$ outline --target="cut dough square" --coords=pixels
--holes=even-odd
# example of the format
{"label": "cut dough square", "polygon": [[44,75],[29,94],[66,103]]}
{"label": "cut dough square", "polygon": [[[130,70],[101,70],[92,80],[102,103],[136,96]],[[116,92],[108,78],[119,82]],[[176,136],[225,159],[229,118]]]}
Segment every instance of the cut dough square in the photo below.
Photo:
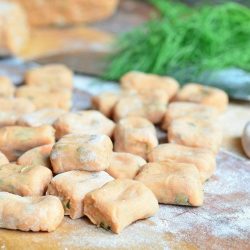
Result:
{"label": "cut dough square", "polygon": [[114,136],[114,142],[115,140],[114,147],[116,152],[126,152],[138,155],[146,159],[147,155],[152,149],[158,145],[158,141],[155,128],[151,122],[144,118],[140,117],[129,117],[123,119],[119,121],[115,129]]}
{"label": "cut dough square", "polygon": [[213,121],[217,119],[218,115],[218,112],[214,108],[201,104],[194,103],[188,102],[174,102],[169,104],[163,120],[162,127],[165,130],[167,130],[169,125],[173,120],[184,117],[193,117],[197,119],[201,119]]}
{"label": "cut dough square", "polygon": [[25,47],[27,42],[29,38],[29,26],[27,21],[26,14],[22,7],[18,4],[11,1],[0,1],[0,31],[1,35],[0,44],[0,56],[15,55],[20,52],[23,47]]}
{"label": "cut dough square", "polygon": [[63,115],[58,119],[56,121],[53,126],[56,130],[56,136],[58,139],[67,134],[75,133],[88,134],[104,134],[110,136],[112,136],[115,125],[115,123],[111,120],[107,118],[101,113],[97,111],[91,110],[89,111],[83,111],[68,113]]}
{"label": "cut dough square", "polygon": [[222,130],[219,124],[215,121],[212,122],[207,120],[202,119],[198,119],[191,117],[182,118],[176,119],[172,121],[168,128],[168,140],[170,143],[174,143],[192,147],[203,148],[209,149],[216,154],[219,150],[222,140]]}
{"label": "cut dough square", "polygon": [[193,206],[201,206],[203,203],[203,187],[201,182],[199,173],[197,169],[194,164],[180,163],[174,162],[168,161],[170,162],[149,163],[144,166],[136,177],[135,179],[145,184],[149,188],[150,188],[157,198],[160,203]]}
{"label": "cut dough square", "polygon": [[116,233],[120,233],[124,228],[137,220],[143,219],[152,216],[157,212],[159,207],[157,200],[151,190],[141,183],[137,181],[131,180],[115,180],[108,183],[101,188],[89,193],[85,196],[84,203],[84,213],[91,221],[93,223],[105,229],[110,229]]}
{"label": "cut dough square", "polygon": [[23,196],[36,196],[43,195],[47,189],[47,187],[50,182],[52,178],[52,172],[48,168],[41,166],[24,166],[13,164],[8,164],[0,166],[0,191],[3,191],[16,194]]}
{"label": "cut dough square", "polygon": [[189,147],[181,145],[169,143],[170,144],[163,144],[159,145],[152,150],[148,155],[148,160],[151,162],[159,162],[171,160],[181,163],[187,163],[194,164],[197,168],[200,174],[201,180],[203,183],[207,180],[212,176],[215,171],[216,166],[216,162],[214,154],[209,150],[206,149]]}
{"label": "cut dough square", "polygon": [[61,138],[54,146],[52,150],[50,158],[54,174],[55,173],[60,173],[72,170],[76,170],[99,171],[104,170],[109,167],[110,164],[113,146],[111,139],[105,135],[99,135],[77,134],[70,134]]}
{"label": "cut dough square", "polygon": [[5,192],[0,192],[0,228],[25,231],[32,231],[36,232],[41,231],[45,231],[52,232],[59,226],[63,219],[64,215],[64,211],[62,205],[60,201],[57,197],[51,196],[25,197],[20,196]]}
{"label": "cut dough square", "polygon": [[69,68],[64,65],[58,64],[49,64],[47,65],[38,67],[31,69],[26,72],[25,78],[25,82],[27,85],[44,86],[52,87],[67,88],[72,89],[73,85],[73,73]]}
{"label": "cut dough square", "polygon": [[0,166],[3,165],[10,163],[9,162],[8,158],[0,151]]}
{"label": "cut dough square", "polygon": [[51,169],[52,168],[50,160],[50,155],[52,148],[54,144],[47,144],[49,145],[44,145],[37,147],[31,149],[27,151],[23,154],[17,159],[17,164],[22,165],[30,165],[43,166]]}
{"label": "cut dough square", "polygon": [[59,197],[64,207],[65,215],[69,215],[71,219],[75,219],[79,218],[83,216],[83,200],[86,194],[101,187],[108,182],[114,180],[110,175],[103,171],[92,173],[94,172],[80,171],[74,170],[76,171],[71,171],[64,173],[58,175],[53,178],[47,190],[47,194],[53,195]]}
{"label": "cut dough square", "polygon": [[154,89],[161,90],[161,91],[166,93],[168,97],[168,99],[172,99],[176,94],[179,88],[179,83],[174,79],[170,77],[162,77],[157,75],[149,74],[144,73],[135,71],[131,71],[124,75],[121,79],[121,85],[123,89],[130,90],[135,90],[139,93],[146,90],[153,91]]}
{"label": "cut dough square", "polygon": [[228,95],[224,91],[217,88],[205,86],[199,84],[193,83],[189,83],[182,88],[177,95],[176,98],[177,101],[183,101],[199,103],[206,105],[211,106],[215,108],[219,111],[221,112],[225,111],[228,105],[229,100],[228,99]]}
{"label": "cut dough square", "polygon": [[67,111],[71,108],[72,104],[72,91],[66,88],[52,87],[47,86],[45,85],[41,86],[31,85],[27,85],[25,86],[19,87],[16,91],[16,96],[26,98],[32,102],[35,106],[38,111],[38,109],[51,108],[62,109]]}
{"label": "cut dough square", "polygon": [[44,125],[53,125],[54,122],[62,115],[66,113],[66,111],[61,109],[42,109],[28,114],[26,114],[20,117],[17,122],[18,125],[34,127],[36,127]]}
{"label": "cut dough square", "polygon": [[[0,76],[0,97],[13,97],[15,90],[15,88],[13,84],[8,77],[2,76]],[[1,7],[1,3],[0,5]]]}
{"label": "cut dough square", "polygon": [[113,152],[112,154],[110,166],[106,170],[106,172],[116,179],[133,179],[136,175],[141,167],[146,164],[146,161],[141,157],[133,154],[120,152]]}
{"label": "cut dough square", "polygon": [[7,157],[11,161],[15,161],[19,157],[25,152],[35,147],[47,144],[51,144],[55,142],[55,132],[52,126],[44,126],[33,128],[29,127],[15,126],[8,126],[6,127],[0,128],[0,149]]}

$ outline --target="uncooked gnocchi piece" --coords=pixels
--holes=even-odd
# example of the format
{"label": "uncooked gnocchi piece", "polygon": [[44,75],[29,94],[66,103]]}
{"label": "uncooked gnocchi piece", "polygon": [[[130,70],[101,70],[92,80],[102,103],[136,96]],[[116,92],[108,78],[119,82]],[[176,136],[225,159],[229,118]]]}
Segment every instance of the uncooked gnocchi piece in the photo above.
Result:
{"label": "uncooked gnocchi piece", "polygon": [[140,156],[128,153],[120,152],[113,152],[112,154],[110,166],[106,170],[106,172],[116,179],[133,179],[136,175],[141,167],[146,164],[146,161],[141,157]]}
{"label": "uncooked gnocchi piece", "polygon": [[0,166],[0,191],[3,191],[24,196],[36,196],[43,195],[47,189],[47,187],[50,182],[52,178],[52,172],[48,168],[41,166],[24,166],[13,164],[7,164]]}
{"label": "uncooked gnocchi piece", "polygon": [[179,118],[172,121],[168,128],[168,140],[170,143],[174,143],[187,146],[201,148],[205,148],[211,150],[214,154],[218,153],[222,140],[222,130],[219,124],[215,121],[212,122],[207,120],[201,119],[197,119],[193,117],[187,117],[183,118]]}
{"label": "uncooked gnocchi piece", "polygon": [[145,184],[154,193],[157,198],[159,203],[170,204],[182,205],[193,206],[201,206],[203,203],[203,187],[201,182],[199,173],[195,165],[186,163],[179,163],[170,161],[168,162],[149,163],[144,166],[136,177],[135,180],[139,181]]}
{"label": "uncooked gnocchi piece", "polygon": [[20,117],[17,122],[18,125],[34,127],[36,127],[44,125],[53,125],[54,122],[62,115],[66,113],[66,111],[61,109],[42,109],[28,114],[26,114]]}
{"label": "uncooked gnocchi piece", "polygon": [[0,166],[3,165],[10,163],[9,162],[8,158],[0,151]]}
{"label": "uncooked gnocchi piece", "polygon": [[101,113],[97,111],[91,110],[87,111],[83,111],[68,113],[61,116],[57,119],[53,126],[56,130],[56,138],[59,138],[58,139],[67,134],[75,133],[88,134],[104,134],[110,136],[112,136],[115,125],[115,123],[111,120],[107,118]]}
{"label": "uncooked gnocchi piece", "polygon": [[157,212],[159,207],[157,200],[151,190],[141,183],[137,181],[123,179],[125,180],[115,180],[110,182],[106,184],[101,188],[91,192],[86,195],[84,199],[84,214],[90,219],[92,223],[107,230],[111,230],[115,233],[120,233],[125,227],[138,220],[147,218],[153,216]]}
{"label": "uncooked gnocchi piece", "polygon": [[211,177],[215,171],[216,166],[216,162],[214,154],[209,150],[201,148],[188,147],[186,146],[175,144],[169,143],[167,144],[163,144],[159,145],[152,150],[148,155],[148,160],[151,162],[159,162],[171,160],[181,163],[187,163],[194,164],[197,168],[200,174],[201,180],[203,182],[207,181]]}
{"label": "uncooked gnocchi piece", "polygon": [[139,93],[142,91],[148,90],[152,92],[157,89],[162,91],[166,93],[168,97],[168,99],[172,99],[175,95],[177,92],[179,88],[179,83],[174,79],[170,77],[164,77],[156,75],[139,72],[135,71],[131,71],[124,75],[121,79],[121,85],[123,89],[130,90],[135,90]]}
{"label": "uncooked gnocchi piece", "polygon": [[129,117],[123,119],[119,121],[115,129],[114,136],[114,148],[116,152],[126,152],[138,155],[146,159],[147,155],[152,149],[158,145],[158,141],[155,128],[151,122],[144,118],[140,117]]}
{"label": "uncooked gnocchi piece", "polygon": [[174,120],[178,118],[187,117],[193,117],[197,119],[203,119],[213,121],[218,118],[218,112],[213,108],[202,104],[187,102],[174,102],[169,104],[163,120],[162,127],[166,131],[170,123]]}
{"label": "uncooked gnocchi piece", "polygon": [[64,88],[54,87],[50,87],[45,85],[41,86],[26,85],[26,86],[19,87],[16,91],[16,96],[26,98],[32,102],[35,106],[38,111],[38,109],[51,108],[62,109],[67,111],[71,108],[72,104],[72,94],[71,90]]}
{"label": "uncooked gnocchi piece", "polygon": [[222,112],[226,110],[228,105],[229,100],[228,99],[228,95],[223,90],[216,88],[202,85],[194,83],[189,83],[184,86],[178,93],[176,97],[177,102],[178,101],[183,101],[199,103],[210,106],[216,109],[220,112]]}
{"label": "uncooked gnocchi piece", "polygon": [[32,165],[43,166],[51,169],[50,155],[52,148],[54,144],[46,144],[48,145],[44,145],[37,147],[33,148],[27,151],[23,154],[17,159],[17,164],[22,165]]}
{"label": "uncooked gnocchi piece", "polygon": [[64,65],[58,64],[49,64],[47,65],[38,67],[31,69],[26,72],[25,78],[25,82],[27,85],[42,86],[54,87],[67,88],[72,89],[73,85],[73,73],[69,68]]}
{"label": "uncooked gnocchi piece", "polygon": [[35,147],[47,144],[55,143],[55,130],[50,126],[44,126],[33,128],[29,127],[15,126],[8,126],[6,127],[0,128],[0,149],[7,157],[10,161],[14,161],[24,153],[29,150]]}
{"label": "uncooked gnocchi piece", "polygon": [[45,231],[52,232],[59,226],[62,221],[64,216],[64,212],[63,207],[60,201],[57,197],[51,196],[22,197],[20,196],[5,192],[0,192],[0,228],[25,231],[32,231],[36,232],[41,231]]}
{"label": "uncooked gnocchi piece", "polygon": [[64,211],[65,215],[69,215],[71,219],[77,219],[84,216],[83,211],[83,200],[86,194],[101,187],[108,182],[114,180],[110,175],[103,171],[92,173],[94,172],[80,171],[74,170],[76,171],[71,171],[57,175],[53,178],[47,190],[47,194],[53,195],[59,197],[64,207]]}
{"label": "uncooked gnocchi piece", "polygon": [[13,97],[15,90],[15,88],[13,84],[8,77],[2,76],[0,76],[0,97]]}
{"label": "uncooked gnocchi piece", "polygon": [[108,168],[110,164],[113,146],[111,139],[105,135],[74,134],[70,134],[61,138],[53,147],[50,157],[51,162],[54,173],[60,173],[72,170],[100,171]]}

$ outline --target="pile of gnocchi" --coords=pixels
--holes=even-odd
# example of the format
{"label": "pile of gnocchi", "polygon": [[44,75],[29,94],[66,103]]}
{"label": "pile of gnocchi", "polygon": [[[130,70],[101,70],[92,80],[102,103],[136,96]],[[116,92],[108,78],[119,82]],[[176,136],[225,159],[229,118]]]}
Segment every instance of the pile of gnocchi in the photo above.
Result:
{"label": "pile of gnocchi", "polygon": [[[59,226],[65,215],[76,220],[86,215],[91,222],[99,227],[118,233],[133,222],[153,216],[159,210],[159,203],[186,206],[202,206],[204,197],[203,186],[216,171],[216,157],[222,141],[222,131],[217,121],[218,116],[227,109],[228,97],[222,90],[193,83],[187,84],[181,89],[176,79],[138,72],[129,72],[121,78],[121,92],[106,92],[92,98],[93,109],[74,112],[70,112],[72,104],[73,74],[65,65],[50,64],[29,70],[25,75],[24,85],[17,88],[5,76],[0,78],[0,228],[27,231],[43,231],[52,232]],[[167,132],[166,143],[160,144],[157,135],[157,127]]]}

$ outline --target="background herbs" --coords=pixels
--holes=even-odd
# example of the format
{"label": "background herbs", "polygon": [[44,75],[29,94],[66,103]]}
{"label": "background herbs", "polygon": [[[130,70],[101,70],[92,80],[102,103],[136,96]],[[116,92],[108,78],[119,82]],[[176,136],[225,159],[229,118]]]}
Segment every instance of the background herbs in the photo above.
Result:
{"label": "background herbs", "polygon": [[107,79],[117,80],[124,74],[131,70],[136,70],[163,75],[167,74],[176,77],[180,82],[191,81],[195,81],[203,73],[212,70],[218,70],[232,67],[236,67],[250,72],[250,10],[246,7],[236,3],[230,2],[223,4],[210,6],[206,4],[195,8],[190,8],[184,4],[163,0],[148,0],[159,10],[160,16],[156,17],[137,28],[129,32],[122,35],[117,41],[115,45],[115,52],[109,59],[109,63],[108,68],[104,77]]}

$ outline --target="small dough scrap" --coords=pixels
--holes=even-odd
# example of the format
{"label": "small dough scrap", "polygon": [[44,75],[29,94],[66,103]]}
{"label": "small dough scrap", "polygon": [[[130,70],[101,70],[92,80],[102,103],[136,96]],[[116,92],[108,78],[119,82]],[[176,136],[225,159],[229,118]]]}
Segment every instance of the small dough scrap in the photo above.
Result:
{"label": "small dough scrap", "polygon": [[15,90],[15,88],[13,84],[9,78],[4,76],[0,76],[0,97],[13,97]]}
{"label": "small dough scrap", "polygon": [[168,128],[168,140],[170,143],[174,143],[187,146],[201,148],[205,148],[210,150],[214,153],[217,154],[219,150],[220,146],[222,142],[222,130],[220,125],[215,121],[212,122],[207,120],[201,119],[197,119],[193,117],[187,117],[183,118],[176,119],[172,121]]}
{"label": "small dough scrap", "polygon": [[41,86],[31,85],[28,85],[17,88],[16,92],[16,96],[26,98],[32,102],[35,106],[38,111],[38,109],[51,108],[62,109],[67,111],[71,109],[72,103],[72,92],[70,89],[57,87],[50,87],[45,85]]}
{"label": "small dough scrap", "polygon": [[107,118],[101,113],[97,111],[91,110],[87,111],[83,111],[68,113],[61,116],[55,121],[54,125],[53,125],[56,130],[56,138],[58,139],[67,134],[75,133],[90,134],[103,134],[107,135],[111,137],[112,136],[115,125],[115,123],[111,120]]}
{"label": "small dough scrap", "polygon": [[197,148],[189,147],[181,145],[168,143],[169,144],[163,144],[159,145],[152,150],[148,155],[148,160],[151,162],[159,162],[171,160],[181,163],[187,163],[194,164],[197,168],[200,174],[201,180],[203,184],[206,181],[212,176],[215,171],[216,166],[216,162],[214,154],[209,150],[201,148]]}
{"label": "small dough scrap", "polygon": [[22,7],[17,3],[12,2],[14,1],[0,0],[0,32],[1,36],[0,43],[0,56],[4,56],[15,55],[19,53],[26,45],[28,41],[30,36],[30,32],[29,25],[27,20],[26,13]]}
{"label": "small dough scrap", "polygon": [[11,161],[15,161],[19,157],[25,152],[35,147],[47,144],[51,144],[55,142],[55,131],[52,126],[47,126],[36,127],[36,128],[17,126],[7,126],[0,129],[0,149],[7,157]]}
{"label": "small dough scrap", "polygon": [[51,108],[53,109],[43,109],[27,114],[24,115],[19,118],[17,122],[18,125],[34,127],[36,127],[44,125],[53,125],[54,122],[62,115],[66,113],[66,111],[61,109],[56,109]]}
{"label": "small dough scrap", "polygon": [[244,131],[243,129],[242,141],[242,145],[245,152],[248,157],[250,158],[250,120],[245,126]]}
{"label": "small dough scrap", "polygon": [[145,159],[146,159],[147,155],[152,149],[158,145],[158,141],[156,133],[156,129],[152,123],[146,119],[141,117],[129,117],[123,119],[119,121],[115,129],[114,136],[114,148],[116,152],[126,152],[138,155]]}
{"label": "small dough scrap", "polygon": [[173,98],[176,94],[179,88],[179,83],[174,79],[170,77],[164,77],[152,74],[148,74],[140,72],[135,71],[131,71],[124,75],[121,79],[121,85],[123,89],[130,90],[130,89],[135,90],[139,93],[142,91],[148,90],[152,92],[154,89],[160,90],[166,93],[168,97],[169,100]]}
{"label": "small dough scrap", "polygon": [[25,197],[20,196],[5,192],[0,192],[0,227],[2,228],[15,230],[28,231],[35,231],[33,232],[44,231],[51,232],[55,230],[61,223],[64,217],[64,212],[63,207],[60,201],[57,197],[51,196]]}
{"label": "small dough scrap", "polygon": [[28,85],[43,86],[54,87],[67,88],[72,89],[73,87],[73,73],[67,66],[59,64],[49,64],[47,65],[38,67],[31,69],[26,72],[25,79],[25,83]]}
{"label": "small dough scrap", "polygon": [[70,134],[61,138],[53,147],[50,157],[51,162],[54,174],[61,173],[72,170],[100,171],[104,170],[109,167],[110,164],[113,146],[111,139],[107,135],[102,135],[76,134]]}
{"label": "small dough scrap", "polygon": [[52,178],[52,172],[48,168],[41,166],[25,166],[13,164],[8,164],[0,166],[0,191],[3,191],[23,196],[38,196],[43,195],[46,191],[49,184]]}
{"label": "small dough scrap", "polygon": [[83,211],[83,200],[86,194],[101,187],[108,182],[114,180],[110,175],[103,171],[92,173],[94,172],[80,171],[75,170],[64,173],[58,175],[53,178],[47,190],[47,194],[53,195],[59,197],[64,207],[64,211],[65,215],[69,215],[71,219],[76,219],[80,218],[84,216]]}
{"label": "small dough scrap", "polygon": [[0,151],[0,166],[3,165],[10,163],[9,162],[8,158]]}
{"label": "small dough scrap", "polygon": [[35,109],[35,107],[32,102],[24,98],[8,98],[0,97],[0,127],[15,125],[20,116],[33,112]]}
{"label": "small dough scrap", "polygon": [[92,223],[107,230],[111,230],[115,233],[119,233],[126,227],[132,223],[138,220],[147,218],[152,216],[158,211],[159,207],[157,200],[151,190],[141,183],[137,181],[133,180],[122,179],[117,179],[106,184],[101,188],[89,193],[85,196],[84,203],[84,214],[90,219]]}
{"label": "small dough scrap", "polygon": [[157,198],[159,203],[170,204],[182,205],[193,206],[201,206],[203,203],[203,187],[201,182],[199,173],[195,165],[191,164],[168,161],[168,162],[149,163],[144,166],[136,177],[135,179],[145,184],[149,188],[150,188]]}
{"label": "small dough scrap", "polygon": [[227,94],[223,90],[216,88],[194,83],[189,83],[184,86],[179,92],[176,97],[177,102],[178,101],[182,101],[193,102],[202,104],[210,106],[216,109],[220,112],[222,112],[226,110],[228,105],[229,99]]}
{"label": "small dough scrap", "polygon": [[211,107],[201,104],[194,103],[188,102],[174,102],[169,104],[163,120],[162,127],[162,129],[167,130],[170,123],[174,120],[178,118],[187,117],[193,117],[199,119],[203,119],[212,121],[218,118],[218,114],[217,110]]}
{"label": "small dough scrap", "polygon": [[27,151],[23,154],[17,159],[17,164],[22,165],[31,165],[42,166],[46,167],[50,169],[52,168],[50,160],[50,155],[52,148],[54,144],[47,144],[49,145],[44,145],[37,147],[31,149]]}
{"label": "small dough scrap", "polygon": [[116,179],[134,179],[138,172],[141,167],[146,164],[146,161],[141,157],[133,154],[120,152],[114,152],[112,153],[111,162],[109,168],[105,171],[108,173],[113,177]]}
{"label": "small dough scrap", "polygon": [[151,91],[141,91],[140,94],[136,94],[123,97],[121,97],[114,107],[114,121],[118,121],[123,118],[133,116],[138,116],[146,118],[153,123],[157,124],[161,122],[167,109],[167,105],[168,97],[164,91],[158,90]]}

